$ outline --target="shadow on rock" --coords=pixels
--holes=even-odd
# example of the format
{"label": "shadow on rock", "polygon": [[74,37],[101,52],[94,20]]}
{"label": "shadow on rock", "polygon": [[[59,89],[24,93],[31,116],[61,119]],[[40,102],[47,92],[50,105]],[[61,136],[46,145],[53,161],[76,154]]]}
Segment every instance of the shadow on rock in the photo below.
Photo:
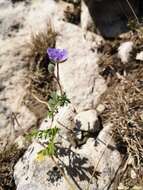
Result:
{"label": "shadow on rock", "polygon": [[[76,186],[80,189],[81,189],[77,181],[85,181],[89,182],[94,170],[94,166],[90,166],[89,164],[89,160],[85,157],[82,157],[78,154],[71,150],[72,149],[66,148],[58,147],[58,152],[56,153],[60,156],[58,158],[59,162],[59,166],[62,170],[65,169],[67,173],[71,178],[74,182]],[[56,182],[61,179],[62,176],[61,175],[59,169],[58,171],[58,167],[54,167],[46,174],[49,176],[48,181],[50,181],[52,183]],[[100,174],[99,172],[95,172],[94,177],[97,179]],[[63,158],[65,158],[67,157],[66,163],[65,160],[63,162]]]}

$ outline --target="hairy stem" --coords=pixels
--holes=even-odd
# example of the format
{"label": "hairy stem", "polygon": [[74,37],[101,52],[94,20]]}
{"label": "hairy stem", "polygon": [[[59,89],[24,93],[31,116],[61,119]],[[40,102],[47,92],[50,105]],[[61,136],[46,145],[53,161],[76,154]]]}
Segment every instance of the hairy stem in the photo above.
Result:
{"label": "hairy stem", "polygon": [[56,80],[59,87],[60,93],[62,95],[63,95],[63,91],[60,83],[58,78],[60,77],[56,77],[54,74],[55,81]]}

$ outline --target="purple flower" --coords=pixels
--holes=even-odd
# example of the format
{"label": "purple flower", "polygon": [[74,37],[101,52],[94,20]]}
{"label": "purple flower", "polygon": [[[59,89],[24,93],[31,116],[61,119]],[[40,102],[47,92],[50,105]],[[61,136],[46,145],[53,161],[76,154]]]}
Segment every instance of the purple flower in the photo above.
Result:
{"label": "purple flower", "polygon": [[47,49],[47,53],[49,57],[49,59],[53,62],[59,62],[57,63],[62,62],[66,60],[67,60],[68,56],[68,53],[66,49],[61,49],[53,48],[49,48]]}

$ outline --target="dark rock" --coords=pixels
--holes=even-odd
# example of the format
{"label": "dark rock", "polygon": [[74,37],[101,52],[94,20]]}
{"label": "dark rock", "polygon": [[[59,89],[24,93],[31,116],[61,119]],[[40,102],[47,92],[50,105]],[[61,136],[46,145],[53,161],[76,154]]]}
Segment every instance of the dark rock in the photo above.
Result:
{"label": "dark rock", "polygon": [[[90,15],[95,24],[97,29],[99,33],[105,37],[109,37],[110,38],[115,37],[119,34],[128,30],[127,24],[128,24],[129,19],[136,19],[134,13],[139,17],[141,17],[143,14],[143,4],[142,0],[128,0],[130,1],[122,0],[84,0],[85,3],[88,8]],[[134,11],[134,12],[133,14],[132,8]],[[131,7],[129,5],[130,3]]]}

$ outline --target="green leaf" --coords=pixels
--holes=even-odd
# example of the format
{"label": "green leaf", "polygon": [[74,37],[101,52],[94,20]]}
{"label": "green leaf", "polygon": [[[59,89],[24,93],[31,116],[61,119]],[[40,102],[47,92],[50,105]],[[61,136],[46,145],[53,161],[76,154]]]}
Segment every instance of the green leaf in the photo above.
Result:
{"label": "green leaf", "polygon": [[47,149],[48,151],[48,155],[51,156],[55,155],[56,151],[56,148],[54,143],[49,143]]}
{"label": "green leaf", "polygon": [[56,151],[56,147],[54,143],[52,142],[48,144],[47,147],[37,153],[40,154],[44,156],[51,156],[55,155]]}
{"label": "green leaf", "polygon": [[69,102],[70,104],[70,101],[67,97],[65,93],[63,95],[58,97],[59,99],[59,105],[61,106],[68,105]]}
{"label": "green leaf", "polygon": [[44,130],[35,130],[31,132],[28,136],[32,137],[30,138],[36,138],[41,139],[45,138],[43,139],[50,139],[48,140],[54,139],[59,130],[57,127],[53,127],[55,128],[52,128]]}
{"label": "green leaf", "polygon": [[58,108],[62,106],[66,105],[71,102],[70,101],[68,98],[67,98],[65,93],[62,95],[61,96],[56,93],[58,92],[52,92],[49,99],[48,103],[50,107],[50,110],[48,112],[48,117],[50,118],[54,117],[54,115],[58,112]]}

